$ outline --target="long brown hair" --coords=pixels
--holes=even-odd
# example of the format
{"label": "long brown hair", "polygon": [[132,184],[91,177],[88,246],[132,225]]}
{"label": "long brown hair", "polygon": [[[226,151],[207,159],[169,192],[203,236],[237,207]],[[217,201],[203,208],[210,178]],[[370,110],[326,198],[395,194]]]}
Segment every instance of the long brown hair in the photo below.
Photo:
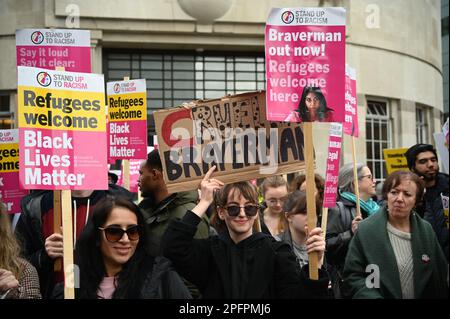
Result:
{"label": "long brown hair", "polygon": [[5,209],[4,204],[0,201],[0,268],[8,270],[12,272],[16,278],[20,278],[21,273],[22,269],[21,265],[19,261],[20,248],[18,243],[12,231],[10,222]]}

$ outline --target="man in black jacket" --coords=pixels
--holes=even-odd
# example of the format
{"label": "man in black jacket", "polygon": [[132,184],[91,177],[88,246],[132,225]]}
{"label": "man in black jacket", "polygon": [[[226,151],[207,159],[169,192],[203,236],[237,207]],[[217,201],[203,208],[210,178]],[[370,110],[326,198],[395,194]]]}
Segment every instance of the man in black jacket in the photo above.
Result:
{"label": "man in black jacket", "polygon": [[416,212],[432,225],[447,259],[449,259],[449,252],[448,248],[449,236],[448,230],[444,219],[441,195],[445,196],[449,196],[449,175],[444,173],[440,173],[436,150],[431,144],[417,144],[410,147],[405,154],[409,169],[423,179],[426,189],[422,204],[416,206]]}
{"label": "man in black jacket", "polygon": [[[55,284],[63,281],[63,270],[56,272],[54,270],[54,263],[56,259],[63,257],[63,236],[59,233],[55,233],[53,227],[54,214],[53,205],[53,191],[36,191],[24,197],[21,202],[22,213],[18,222],[15,233],[21,244],[22,254],[37,270],[39,276],[42,298],[50,298]],[[93,208],[99,200],[109,195],[124,197],[132,201],[133,194],[121,187],[116,185],[109,185],[109,190],[86,190],[72,191],[71,205],[73,209],[73,216],[77,224],[75,238],[81,233]]]}

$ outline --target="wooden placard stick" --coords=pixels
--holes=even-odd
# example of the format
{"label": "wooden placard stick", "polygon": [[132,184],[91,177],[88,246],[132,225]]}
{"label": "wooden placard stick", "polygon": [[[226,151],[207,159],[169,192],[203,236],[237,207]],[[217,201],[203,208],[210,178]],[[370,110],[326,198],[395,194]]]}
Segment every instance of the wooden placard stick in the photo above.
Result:
{"label": "wooden placard stick", "polygon": [[[71,190],[63,190],[55,192],[59,192],[60,200],[59,213],[60,215],[59,220],[59,225],[62,218],[63,236],[63,254],[64,276],[65,280],[64,291],[64,299],[75,299],[74,289],[74,285],[69,286],[68,281],[74,279],[74,260],[73,255],[74,251],[73,244],[73,217],[71,202]],[[65,67],[56,67],[56,71],[65,71]],[[55,201],[58,196],[54,196],[54,201]],[[54,220],[57,219],[55,214]],[[59,227],[58,228],[58,232],[60,232]]]}
{"label": "wooden placard stick", "polygon": [[321,226],[323,238],[326,239],[327,222],[328,214],[328,207],[323,207],[322,213]]}
{"label": "wooden placard stick", "polygon": [[[62,215],[63,235],[63,254],[64,276],[65,280],[64,291],[64,299],[75,299],[73,280],[74,280],[74,264],[73,251],[74,253],[73,244],[73,227],[71,199],[71,190],[62,190],[61,193]],[[70,285],[67,283],[71,283]]]}
{"label": "wooden placard stick", "polygon": [[[303,124],[304,130],[305,157],[306,171],[306,184],[307,206],[307,218],[308,230],[310,231],[316,228],[317,222],[316,210],[315,193],[314,159],[313,149],[312,132],[312,122],[306,122]],[[319,280],[318,269],[318,256],[317,252],[313,252],[308,254],[309,264],[309,269],[310,279],[315,280]]]}
{"label": "wooden placard stick", "polygon": [[356,209],[357,207],[356,213],[356,217],[361,217],[360,200],[359,187],[357,170],[356,151],[355,141],[355,137],[353,135],[352,137],[352,151],[353,155],[354,173],[354,186],[356,198]]}
{"label": "wooden placard stick", "polygon": [[[124,174],[123,178],[124,188],[128,190],[129,192],[130,188],[130,164],[129,160],[125,159],[123,161],[122,159],[123,170],[123,174]],[[130,79],[131,78],[127,76],[122,79],[125,81],[129,81]]]}
{"label": "wooden placard stick", "polygon": [[[54,226],[53,233],[61,233],[62,208],[61,207],[61,190],[54,190],[53,193],[54,198],[53,201],[53,206]],[[61,258],[57,258],[54,263],[54,271],[57,272],[61,270],[62,266],[62,260]]]}

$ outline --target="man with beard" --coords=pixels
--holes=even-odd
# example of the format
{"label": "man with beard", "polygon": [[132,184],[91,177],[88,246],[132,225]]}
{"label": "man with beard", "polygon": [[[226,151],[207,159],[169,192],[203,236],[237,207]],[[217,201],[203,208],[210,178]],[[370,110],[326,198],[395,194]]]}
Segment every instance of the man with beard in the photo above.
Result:
{"label": "man with beard", "polygon": [[448,260],[449,259],[448,238],[449,235],[444,216],[441,195],[445,196],[449,196],[449,175],[444,173],[440,173],[436,149],[431,144],[416,144],[409,148],[405,154],[409,169],[424,180],[426,189],[422,203],[416,206],[416,212],[433,226],[440,243]]}
{"label": "man with beard", "polygon": [[[163,171],[160,156],[156,149],[149,153],[146,161],[142,163],[139,171],[140,175],[138,183],[143,199],[139,204],[145,218],[151,255],[156,256],[161,255],[161,238],[171,219],[182,218],[186,213],[186,211],[193,209],[196,205],[198,198],[198,194],[197,190],[174,193],[170,194],[163,178]],[[199,225],[195,238],[201,239],[209,237],[209,219],[205,216]]]}

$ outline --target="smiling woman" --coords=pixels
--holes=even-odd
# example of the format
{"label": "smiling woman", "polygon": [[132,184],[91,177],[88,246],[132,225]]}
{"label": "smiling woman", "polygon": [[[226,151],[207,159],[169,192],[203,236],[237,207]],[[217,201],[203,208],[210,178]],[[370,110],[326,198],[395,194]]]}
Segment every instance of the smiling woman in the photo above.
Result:
{"label": "smiling woman", "polygon": [[[180,220],[172,220],[165,232],[162,242],[164,246],[163,253],[173,261],[174,265],[183,277],[197,286],[205,299],[214,298],[249,298],[253,299],[268,298],[319,298],[327,296],[328,278],[323,270],[319,269],[319,280],[309,280],[307,264],[299,272],[295,257],[288,244],[278,242],[270,235],[259,232],[253,232],[253,225],[258,216],[258,197],[255,187],[249,182],[240,182],[226,185],[211,176],[216,167],[214,165],[205,176],[201,183],[201,194],[199,203]],[[214,202],[219,217],[226,226],[225,231],[211,238],[194,240],[194,235],[198,225],[209,207]],[[320,269],[322,264],[325,244],[320,228],[315,228],[310,231],[306,241],[306,252],[318,252]]]}
{"label": "smiling woman", "polygon": [[[179,276],[171,267],[167,259],[160,257],[154,258],[147,254],[148,244],[145,235],[144,220],[142,214],[136,205],[125,199],[117,199],[105,198],[96,205],[92,218],[85,227],[76,245],[76,258],[80,271],[79,287],[76,291],[76,298],[83,299],[148,299],[171,298],[187,299],[191,297],[189,292]],[[55,287],[54,297],[61,297],[62,285]]]}

